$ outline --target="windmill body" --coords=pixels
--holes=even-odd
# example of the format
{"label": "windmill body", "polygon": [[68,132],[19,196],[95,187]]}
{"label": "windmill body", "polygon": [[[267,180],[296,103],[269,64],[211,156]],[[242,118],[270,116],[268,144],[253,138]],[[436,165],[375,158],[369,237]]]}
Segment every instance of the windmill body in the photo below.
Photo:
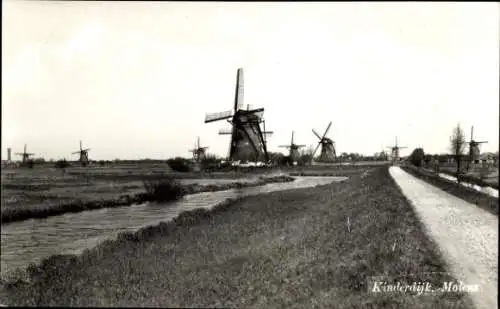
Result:
{"label": "windmill body", "polygon": [[404,146],[398,146],[398,144],[397,137],[396,137],[394,146],[389,147],[387,147],[391,149],[391,151],[392,163],[395,164],[399,162],[400,158],[400,149],[404,149],[408,147]]}
{"label": "windmill body", "polygon": [[469,162],[473,164],[475,164],[479,163],[480,152],[479,145],[483,143],[487,143],[487,141],[475,141],[473,135],[473,131],[474,127],[472,125],[471,130],[471,137],[469,142],[465,142],[469,144]]}
{"label": "windmill body", "polygon": [[200,139],[198,136],[197,141],[197,143],[195,143],[195,147],[191,150],[188,151],[193,153],[193,161],[198,163],[205,159],[206,155],[206,149],[207,151],[208,147],[201,147],[200,144]]}
{"label": "windmill body", "polygon": [[322,162],[334,162],[336,159],[336,152],[335,145],[334,141],[329,138],[325,137],[328,132],[331,126],[332,122],[330,122],[325,131],[322,137],[313,129],[312,130],[315,136],[319,139],[318,144],[312,155],[314,158],[314,156],[321,145],[321,150],[320,155],[317,161]]}
{"label": "windmill body", "polygon": [[300,156],[299,153],[299,149],[306,146],[307,145],[298,145],[294,143],[294,133],[292,130],[292,134],[291,143],[288,145],[281,145],[278,147],[287,148],[289,149],[289,156],[292,162],[297,162]]}
{"label": "windmill body", "polygon": [[237,77],[234,106],[233,110],[224,112],[206,115],[205,123],[223,120],[227,120],[231,125],[231,130],[223,129],[218,132],[222,135],[231,135],[228,157],[230,161],[239,161],[243,162],[265,160],[267,163],[268,159],[266,136],[273,133],[260,127],[264,123],[263,116],[264,108],[252,109],[247,105],[247,109],[243,109],[243,69],[239,68],[237,72]]}
{"label": "windmill body", "polygon": [[27,146],[25,143],[24,148],[24,152],[22,153],[16,153],[16,155],[18,155],[22,156],[22,163],[23,165],[28,163],[29,159],[29,157],[34,155],[34,153],[27,153]]}
{"label": "windmill body", "polygon": [[72,153],[73,154],[79,154],[79,161],[83,167],[89,164],[89,160],[88,153],[90,149],[91,148],[83,149],[82,145],[82,141],[80,141],[80,150]]}

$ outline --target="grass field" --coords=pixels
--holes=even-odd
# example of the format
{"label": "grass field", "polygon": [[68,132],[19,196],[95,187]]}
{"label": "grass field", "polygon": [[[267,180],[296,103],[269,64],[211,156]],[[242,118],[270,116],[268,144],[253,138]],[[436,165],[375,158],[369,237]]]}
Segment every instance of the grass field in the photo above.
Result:
{"label": "grass field", "polygon": [[[55,256],[30,269],[30,280],[2,283],[0,290],[0,297],[6,305],[51,306],[156,306],[181,307],[304,308],[471,308],[470,300],[462,293],[441,293],[416,295],[409,292],[377,292],[375,281],[392,283],[428,282],[439,288],[445,282],[452,281],[434,243],[429,240],[407,200],[401,193],[388,173],[387,166],[369,169],[360,169],[345,182],[312,188],[284,191],[249,197],[219,206],[211,211],[199,210],[181,214],[174,222],[146,228],[136,233],[122,234],[118,240],[109,241],[78,256]],[[350,229],[345,225],[348,217],[350,221]]]}
{"label": "grass field", "polygon": [[[144,166],[119,166],[111,168],[107,167],[71,168],[63,176],[62,172],[53,168],[17,169],[2,171],[2,207],[1,218],[3,223],[34,218],[42,218],[69,212],[76,212],[85,210],[128,205],[148,201],[144,194],[145,190],[144,181],[159,181],[172,178],[180,180],[195,178],[228,178],[234,181],[230,183],[203,185],[193,183],[183,185],[186,194],[201,192],[224,190],[232,188],[261,185],[272,182],[292,181],[291,177],[274,176],[267,170],[258,172],[236,173],[175,173],[169,170],[167,166]],[[252,182],[242,178],[252,176]],[[7,176],[10,172],[14,176]]]}
{"label": "grass field", "polygon": [[[71,167],[63,174],[61,170],[48,166],[37,166],[33,169],[20,168],[2,170],[2,188],[1,221],[4,223],[33,218],[40,218],[70,212],[76,212],[85,210],[128,205],[146,201],[141,194],[145,191],[143,181],[160,180],[172,177],[179,180],[200,179],[234,179],[233,184],[207,185],[200,185],[192,184],[185,186],[188,193],[223,190],[232,188],[255,185],[260,185],[271,182],[279,182],[291,180],[274,176],[280,172],[292,173],[293,175],[348,176],[365,167],[336,166],[330,167],[313,166],[304,168],[298,167],[278,169],[242,169],[238,171],[204,173],[198,172],[182,173],[174,172],[165,164],[118,164],[109,166]],[[253,183],[247,183],[251,177]]]}

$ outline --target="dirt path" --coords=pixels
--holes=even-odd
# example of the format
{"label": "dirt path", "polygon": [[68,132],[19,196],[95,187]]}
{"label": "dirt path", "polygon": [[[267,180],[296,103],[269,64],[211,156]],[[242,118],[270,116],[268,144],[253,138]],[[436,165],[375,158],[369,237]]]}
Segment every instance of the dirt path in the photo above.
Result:
{"label": "dirt path", "polygon": [[426,228],[428,233],[438,245],[455,278],[466,284],[479,284],[478,292],[469,292],[477,308],[497,308],[498,260],[498,218],[476,206],[449,194],[407,173],[398,167],[390,167],[390,173],[405,195],[409,199]]}

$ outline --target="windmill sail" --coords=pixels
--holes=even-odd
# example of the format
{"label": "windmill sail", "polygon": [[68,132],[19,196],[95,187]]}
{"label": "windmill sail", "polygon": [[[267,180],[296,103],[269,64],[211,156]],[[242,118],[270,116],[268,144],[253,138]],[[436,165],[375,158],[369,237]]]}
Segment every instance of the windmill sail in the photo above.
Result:
{"label": "windmill sail", "polygon": [[235,96],[235,103],[234,108],[235,112],[239,110],[243,109],[244,95],[244,85],[243,72],[243,68],[239,68],[237,71],[237,78]]}

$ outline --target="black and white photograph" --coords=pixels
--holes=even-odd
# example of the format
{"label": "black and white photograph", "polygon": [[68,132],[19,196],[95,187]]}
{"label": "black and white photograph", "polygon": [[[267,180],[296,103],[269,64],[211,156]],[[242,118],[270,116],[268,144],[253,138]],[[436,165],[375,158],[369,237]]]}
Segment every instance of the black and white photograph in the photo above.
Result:
{"label": "black and white photograph", "polygon": [[0,307],[18,307],[298,308],[363,308],[498,309],[500,10],[499,2],[377,2],[73,1],[3,0],[2,7],[1,212]]}

